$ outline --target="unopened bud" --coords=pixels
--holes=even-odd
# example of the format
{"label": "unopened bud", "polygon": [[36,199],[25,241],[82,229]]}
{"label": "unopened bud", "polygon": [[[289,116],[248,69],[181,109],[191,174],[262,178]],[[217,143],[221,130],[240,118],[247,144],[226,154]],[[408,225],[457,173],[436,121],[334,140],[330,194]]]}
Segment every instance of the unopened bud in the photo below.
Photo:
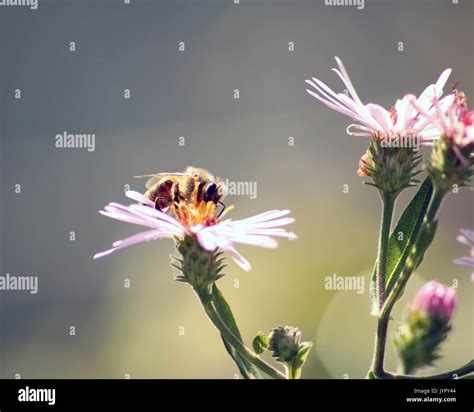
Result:
{"label": "unopened bud", "polygon": [[450,322],[457,302],[456,293],[454,289],[435,281],[430,281],[420,289],[410,306],[404,323],[395,337],[394,342],[398,352],[403,368],[404,373],[411,373],[416,369],[433,364],[439,357],[439,348],[441,344],[446,338],[451,328]]}

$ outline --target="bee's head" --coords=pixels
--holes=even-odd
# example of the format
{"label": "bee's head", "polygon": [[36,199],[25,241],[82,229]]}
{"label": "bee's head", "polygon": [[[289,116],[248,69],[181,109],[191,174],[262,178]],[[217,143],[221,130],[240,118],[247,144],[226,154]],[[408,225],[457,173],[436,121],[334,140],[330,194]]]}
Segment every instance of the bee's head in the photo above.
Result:
{"label": "bee's head", "polygon": [[203,200],[207,202],[211,201],[217,204],[219,202],[223,200],[227,193],[227,188],[223,182],[218,181],[216,182],[209,182],[203,186]]}

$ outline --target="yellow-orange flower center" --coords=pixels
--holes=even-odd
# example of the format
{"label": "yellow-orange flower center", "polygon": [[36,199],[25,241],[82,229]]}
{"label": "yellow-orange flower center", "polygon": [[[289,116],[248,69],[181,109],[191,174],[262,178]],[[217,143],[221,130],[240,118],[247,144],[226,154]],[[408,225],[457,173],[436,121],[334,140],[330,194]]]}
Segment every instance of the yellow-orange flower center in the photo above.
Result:
{"label": "yellow-orange flower center", "polygon": [[219,218],[229,211],[233,209],[233,206],[227,207],[223,213],[218,217],[216,214],[217,204],[211,201],[198,200],[198,182],[196,185],[190,198],[190,199],[181,200],[173,204],[172,210],[177,220],[184,226],[189,228],[196,225],[211,226],[216,224],[219,222]]}
{"label": "yellow-orange flower center", "polygon": [[191,201],[180,201],[179,203],[175,203],[173,210],[177,220],[186,227],[191,227],[200,224],[206,226],[210,226],[219,223],[215,213],[216,209],[216,204],[212,202],[199,201],[195,203]]}

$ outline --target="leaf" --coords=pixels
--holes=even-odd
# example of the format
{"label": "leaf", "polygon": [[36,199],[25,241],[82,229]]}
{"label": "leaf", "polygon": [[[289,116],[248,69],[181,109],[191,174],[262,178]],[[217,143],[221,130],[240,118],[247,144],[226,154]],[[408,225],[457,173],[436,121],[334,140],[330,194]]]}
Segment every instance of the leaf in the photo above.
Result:
{"label": "leaf", "polygon": [[[214,283],[212,291],[212,301],[216,310],[231,332],[241,341],[243,340],[229,305],[218,288]],[[221,336],[225,347],[227,351],[238,367],[240,372],[245,379],[252,379],[258,377],[258,373],[254,365],[241,356],[235,349],[225,338]]]}
{"label": "leaf", "polygon": [[269,339],[264,333],[260,331],[255,337],[252,342],[252,346],[254,350],[254,351],[257,355],[261,355],[263,353],[268,349],[269,345]]}
{"label": "leaf", "polygon": [[[407,258],[415,243],[421,228],[429,204],[432,196],[433,187],[429,175],[423,183],[405,210],[400,217],[396,226],[390,236],[389,241],[386,266],[386,287],[385,294],[387,295],[392,289],[399,277],[404,267]],[[371,314],[376,315],[378,312],[376,290],[376,273],[377,261],[371,277],[370,288]],[[399,237],[400,233],[404,234],[400,240]]]}
{"label": "leaf", "polygon": [[313,342],[303,342],[300,346],[298,352],[293,361],[293,366],[292,364],[293,369],[294,379],[300,379],[301,375],[301,371],[304,364],[308,356],[309,352],[313,346]]}

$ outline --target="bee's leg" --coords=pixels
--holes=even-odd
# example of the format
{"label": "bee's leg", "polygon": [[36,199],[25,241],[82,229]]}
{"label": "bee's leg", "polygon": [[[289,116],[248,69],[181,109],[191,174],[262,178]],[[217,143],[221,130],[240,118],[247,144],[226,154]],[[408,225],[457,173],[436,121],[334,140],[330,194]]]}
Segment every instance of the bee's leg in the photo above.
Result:
{"label": "bee's leg", "polygon": [[222,206],[222,208],[217,217],[218,220],[226,208],[225,204],[223,202],[219,201],[217,204]]}
{"label": "bee's leg", "polygon": [[179,185],[177,182],[174,186],[173,195],[173,204],[176,204],[180,202],[180,194]]}
{"label": "bee's leg", "polygon": [[163,211],[162,210],[160,206],[160,202],[161,202],[163,198],[161,197],[157,197],[154,202],[154,208],[159,211]]}

